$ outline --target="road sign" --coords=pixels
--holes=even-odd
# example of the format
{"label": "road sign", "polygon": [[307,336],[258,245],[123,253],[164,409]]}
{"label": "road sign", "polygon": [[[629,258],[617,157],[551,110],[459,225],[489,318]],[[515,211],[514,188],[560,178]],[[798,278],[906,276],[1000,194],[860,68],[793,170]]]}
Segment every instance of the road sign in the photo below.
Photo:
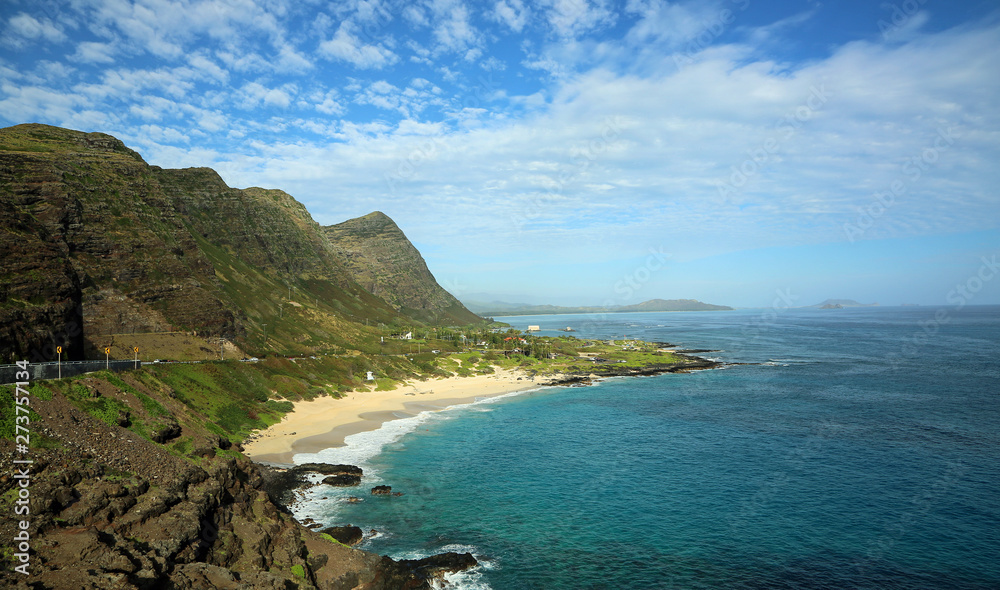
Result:
{"label": "road sign", "polygon": [[133,349],[135,353],[137,353],[139,349],[138,347],[134,347]]}
{"label": "road sign", "polygon": [[61,346],[57,346],[57,350],[56,348],[58,354],[61,354],[62,350],[62,348]]}
{"label": "road sign", "polygon": [[105,347],[105,351],[107,355],[108,354],[110,353],[110,347]]}

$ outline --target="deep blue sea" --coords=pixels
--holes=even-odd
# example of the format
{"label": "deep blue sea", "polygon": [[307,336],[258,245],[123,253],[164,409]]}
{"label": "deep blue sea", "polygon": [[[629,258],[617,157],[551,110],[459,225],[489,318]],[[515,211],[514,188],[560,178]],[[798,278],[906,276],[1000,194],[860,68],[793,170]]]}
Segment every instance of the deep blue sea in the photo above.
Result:
{"label": "deep blue sea", "polygon": [[547,388],[387,423],[383,430],[351,437],[348,447],[295,457],[297,461],[358,462],[366,469],[363,489],[384,482],[405,495],[345,504],[347,492],[318,485],[295,511],[329,525],[350,523],[379,532],[360,547],[399,558],[419,557],[450,550],[471,551],[483,562],[478,569],[448,578],[451,588],[534,589],[996,589],[1000,588],[1000,306],[961,309],[927,307],[614,314],[606,316],[528,316],[503,319],[520,329],[538,323],[548,336],[569,325],[582,337],[637,338],[717,351],[702,355],[737,364],[722,369],[654,377],[609,379],[591,387]]}

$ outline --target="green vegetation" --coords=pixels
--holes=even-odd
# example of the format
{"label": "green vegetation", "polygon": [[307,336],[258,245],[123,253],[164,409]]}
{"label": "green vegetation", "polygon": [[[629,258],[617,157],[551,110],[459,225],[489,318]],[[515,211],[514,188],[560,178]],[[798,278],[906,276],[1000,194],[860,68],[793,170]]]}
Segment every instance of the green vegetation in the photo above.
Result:
{"label": "green vegetation", "polygon": [[348,547],[347,545],[339,541],[330,535],[326,533],[320,533],[320,536],[324,539],[332,543],[346,547]]}
{"label": "green vegetation", "polygon": [[[497,332],[453,329],[430,330],[425,340],[428,351],[366,354],[354,352],[293,359],[271,356],[257,362],[219,361],[146,365],[139,370],[118,374],[102,371],[81,376],[32,384],[30,395],[41,401],[59,393],[85,412],[107,424],[125,427],[148,440],[161,440],[164,425],[180,423],[183,429],[180,437],[164,443],[172,453],[196,462],[204,460],[191,455],[204,446],[207,433],[239,443],[252,432],[280,421],[294,407],[294,403],[324,395],[340,397],[348,391],[392,389],[405,380],[490,374],[500,369],[525,371],[531,377],[561,374],[615,374],[625,370],[689,363],[689,359],[645,342],[584,340],[570,336],[544,337],[523,334],[513,329]],[[14,417],[9,411],[0,413],[0,437],[14,438]],[[13,406],[13,386],[0,386],[0,405]],[[32,445],[49,446],[59,443],[32,433]],[[217,454],[238,457],[239,451],[216,449]],[[365,379],[369,370],[377,376],[373,384]],[[372,345],[379,351],[389,347],[379,342]],[[39,420],[33,411],[28,419]],[[396,344],[395,350],[410,346]]]}
{"label": "green vegetation", "polygon": [[173,452],[181,456],[184,456],[190,453],[192,449],[192,441],[190,437],[183,437],[172,444],[170,447]]}
{"label": "green vegetation", "polygon": [[[0,437],[7,439],[14,439],[16,434],[17,414],[14,409],[15,401],[15,385],[4,385],[0,387],[0,404],[4,411],[0,411]],[[34,411],[30,409],[30,397],[29,400],[29,410],[27,414],[19,414],[28,417],[29,430],[30,432],[30,424],[39,421],[39,416]],[[24,420],[20,421],[24,426]]]}

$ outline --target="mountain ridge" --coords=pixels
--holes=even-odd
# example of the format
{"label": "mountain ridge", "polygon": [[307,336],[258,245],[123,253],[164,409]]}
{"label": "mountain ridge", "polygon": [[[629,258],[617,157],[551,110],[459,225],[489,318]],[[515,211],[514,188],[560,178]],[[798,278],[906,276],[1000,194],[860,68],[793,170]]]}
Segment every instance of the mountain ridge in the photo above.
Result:
{"label": "mountain ridge", "polygon": [[[54,360],[56,347],[65,348],[64,360],[104,357],[100,351],[114,333],[182,331],[229,340],[246,350],[307,353],[332,346],[354,348],[377,338],[370,326],[479,319],[460,304],[439,295],[420,307],[395,306],[361,286],[341,254],[303,205],[282,190],[257,188],[233,189],[211,168],[166,169],[151,165],[115,137],[31,123],[0,129],[0,228],[0,246],[19,255],[4,257],[0,282],[0,359]],[[427,267],[400,230],[397,242],[382,247],[401,249]],[[429,271],[419,277],[428,293],[440,288]]]}
{"label": "mountain ridge", "polygon": [[464,324],[478,322],[480,318],[439,285],[420,254],[393,220],[379,210],[338,224],[323,227],[323,232],[344,260],[346,267],[356,281],[374,294],[381,296],[396,309],[423,321]]}

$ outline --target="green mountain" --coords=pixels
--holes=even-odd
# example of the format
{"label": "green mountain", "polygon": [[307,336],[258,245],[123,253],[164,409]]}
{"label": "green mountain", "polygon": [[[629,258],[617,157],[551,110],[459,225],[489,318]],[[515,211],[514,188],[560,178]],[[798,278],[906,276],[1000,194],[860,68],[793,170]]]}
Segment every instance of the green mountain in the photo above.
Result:
{"label": "green mountain", "polygon": [[633,305],[601,307],[597,306],[571,307],[548,305],[511,304],[501,302],[479,303],[468,302],[469,306],[483,316],[505,316],[555,314],[579,314],[602,313],[697,311],[730,310],[732,307],[704,303],[696,300],[686,299],[676,299],[670,300],[654,299]]}
{"label": "green mountain", "polygon": [[[63,358],[97,358],[116,334],[183,331],[227,339],[243,351],[304,353],[335,347],[355,348],[377,340],[376,325],[442,319],[449,323],[477,321],[460,304],[432,298],[408,306],[412,292],[393,293],[395,282],[379,283],[380,296],[374,295],[355,279],[355,262],[350,269],[341,255],[345,246],[334,246],[301,204],[280,190],[230,188],[211,168],[168,170],[152,166],[114,137],[28,123],[0,130],[0,244],[5,253],[0,266],[0,361],[14,358],[53,359],[56,345],[64,347]],[[399,231],[400,240],[385,243],[385,248],[399,247],[403,253],[391,272],[396,273],[398,264],[419,259],[422,280],[436,284],[417,253]],[[370,272],[379,277],[381,256],[369,259]]]}
{"label": "green mountain", "polygon": [[361,217],[323,228],[325,235],[344,261],[353,279],[374,294],[381,297],[402,313],[425,322],[463,325],[479,322],[480,318],[467,309],[460,302],[437,283],[419,252],[390,218],[377,211]]}

